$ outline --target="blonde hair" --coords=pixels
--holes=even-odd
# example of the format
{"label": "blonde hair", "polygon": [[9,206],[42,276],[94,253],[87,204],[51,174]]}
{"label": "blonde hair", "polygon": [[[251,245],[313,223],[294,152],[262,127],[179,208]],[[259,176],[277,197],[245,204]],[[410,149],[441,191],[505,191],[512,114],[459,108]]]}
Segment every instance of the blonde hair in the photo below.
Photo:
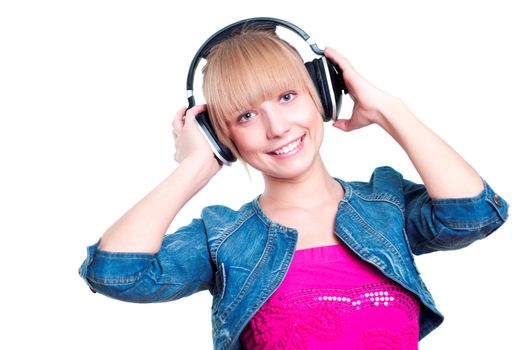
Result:
{"label": "blonde hair", "polygon": [[203,90],[208,110],[214,129],[223,143],[239,156],[235,146],[228,136],[227,122],[247,110],[292,88],[304,90],[310,95],[322,116],[323,109],[313,82],[309,75],[299,54],[292,46],[280,38],[273,32],[244,28],[238,33],[224,40],[212,48],[207,57],[207,62],[203,70]]}

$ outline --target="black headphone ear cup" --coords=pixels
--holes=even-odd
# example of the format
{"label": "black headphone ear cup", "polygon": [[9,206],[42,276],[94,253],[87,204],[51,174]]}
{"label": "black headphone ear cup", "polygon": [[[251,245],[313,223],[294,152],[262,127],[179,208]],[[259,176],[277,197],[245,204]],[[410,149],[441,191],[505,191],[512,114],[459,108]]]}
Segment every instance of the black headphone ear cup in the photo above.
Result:
{"label": "black headphone ear cup", "polygon": [[336,109],[336,103],[332,89],[331,82],[328,69],[327,68],[327,61],[325,57],[322,57],[314,60],[315,70],[318,76],[321,94],[323,95],[325,112],[325,121],[329,121],[332,119],[336,119],[337,114]]}
{"label": "black headphone ear cup", "polygon": [[340,111],[343,91],[345,91],[345,85],[342,79],[342,75],[337,67],[323,56],[310,62],[306,62],[305,66],[314,83],[320,98],[324,111],[323,120],[325,121],[336,120]]}
{"label": "black headphone ear cup", "polygon": [[228,165],[233,162],[236,161],[236,157],[230,149],[222,143],[214,130],[209,116],[206,110],[200,113],[196,116],[196,120],[198,124],[199,128],[202,132],[211,146],[212,149],[217,158],[223,163]]}

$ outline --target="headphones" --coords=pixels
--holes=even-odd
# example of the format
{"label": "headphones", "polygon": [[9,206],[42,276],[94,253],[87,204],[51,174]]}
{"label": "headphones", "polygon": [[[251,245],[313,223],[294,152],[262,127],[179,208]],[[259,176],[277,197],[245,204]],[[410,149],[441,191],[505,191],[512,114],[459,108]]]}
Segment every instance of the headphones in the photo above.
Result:
{"label": "headphones", "polygon": [[[324,112],[322,117],[325,122],[337,119],[341,105],[342,95],[347,92],[340,68],[324,57],[324,51],[311,41],[309,35],[297,26],[284,20],[267,17],[257,17],[238,21],[223,28],[210,37],[200,48],[192,60],[187,77],[187,88],[188,108],[195,106],[193,91],[194,76],[200,59],[206,59],[212,47],[225,39],[234,35],[242,29],[247,28],[265,31],[275,31],[277,26],[282,26],[298,34],[308,43],[312,51],[321,57],[309,62],[305,62],[305,66],[314,83],[322,104]],[[215,155],[219,162],[229,165],[237,159],[231,150],[222,144],[214,131],[207,111],[197,114],[196,119],[200,129],[210,144]]]}

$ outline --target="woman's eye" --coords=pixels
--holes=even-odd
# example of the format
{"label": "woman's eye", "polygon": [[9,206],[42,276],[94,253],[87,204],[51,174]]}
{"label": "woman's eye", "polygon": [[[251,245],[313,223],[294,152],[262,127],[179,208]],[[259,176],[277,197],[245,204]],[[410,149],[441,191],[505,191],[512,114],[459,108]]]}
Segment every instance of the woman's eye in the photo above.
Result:
{"label": "woman's eye", "polygon": [[282,96],[282,100],[286,102],[291,101],[294,97],[294,93],[292,92],[288,92],[283,95]]}
{"label": "woman's eye", "polygon": [[245,112],[239,116],[238,121],[243,123],[251,119],[252,118],[254,113],[250,112]]}

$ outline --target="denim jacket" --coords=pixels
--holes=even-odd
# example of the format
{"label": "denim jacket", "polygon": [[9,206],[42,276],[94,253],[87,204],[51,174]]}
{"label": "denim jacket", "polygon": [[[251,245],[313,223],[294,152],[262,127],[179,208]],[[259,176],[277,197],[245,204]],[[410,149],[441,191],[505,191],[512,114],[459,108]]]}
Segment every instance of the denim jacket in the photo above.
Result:
{"label": "denim jacket", "polygon": [[[141,303],[175,300],[206,289],[212,294],[211,320],[214,350],[243,349],[239,337],[247,323],[283,281],[294,255],[298,236],[297,231],[270,220],[261,209],[257,198],[235,211],[223,206],[204,207],[200,218],[166,236],[158,254],[134,253],[112,253],[98,250],[98,244],[88,247],[88,256],[79,271],[92,290],[119,300]],[[421,303],[420,320],[420,340],[437,327],[443,320],[414,263],[413,255],[439,250],[459,249],[487,236],[497,228],[508,218],[508,204],[484,182],[484,190],[476,197],[457,199],[431,199],[424,186],[403,179],[401,175],[388,166],[375,169],[369,182],[347,182],[337,179],[345,191],[336,215],[335,234],[353,251],[388,277],[419,297]]]}

